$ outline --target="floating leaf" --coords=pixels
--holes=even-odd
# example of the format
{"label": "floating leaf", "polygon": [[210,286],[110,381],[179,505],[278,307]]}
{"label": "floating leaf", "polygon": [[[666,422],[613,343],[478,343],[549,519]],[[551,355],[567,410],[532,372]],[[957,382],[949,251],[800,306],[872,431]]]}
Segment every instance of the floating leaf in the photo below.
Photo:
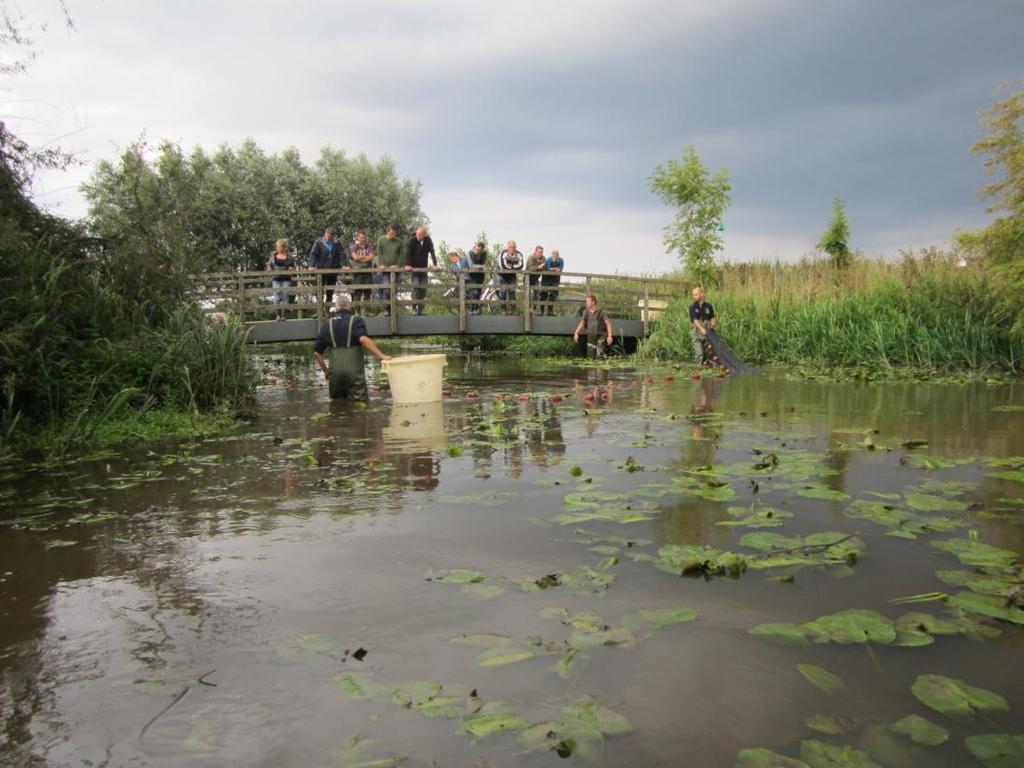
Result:
{"label": "floating leaf", "polygon": [[503,666],[527,660],[536,657],[540,652],[536,647],[526,647],[514,644],[507,644],[492,648],[476,657],[476,663],[482,668],[487,668]]}
{"label": "floating leaf", "polygon": [[930,708],[952,718],[967,718],[978,712],[986,713],[993,712],[1005,712],[1009,710],[1008,704],[1003,697],[988,690],[971,686],[961,680],[948,678],[940,675],[928,674],[918,676],[911,689],[916,698]]}
{"label": "floating leaf", "polygon": [[770,750],[761,748],[744,749],[737,755],[736,768],[811,768],[806,762],[786,757]]}
{"label": "floating leaf", "polygon": [[1024,470],[1012,470],[1008,471],[1004,471],[990,474],[990,477],[1012,481],[1020,483],[1024,483]]}
{"label": "floating leaf", "polygon": [[969,538],[940,541],[933,541],[932,546],[956,556],[962,563],[979,567],[1001,569],[1008,568],[1013,565],[1017,558],[1016,552],[992,546]]}
{"label": "floating leaf", "polygon": [[765,623],[757,626],[749,630],[749,634],[762,638],[795,644],[804,644],[808,643],[807,634],[802,626],[789,623]]}
{"label": "floating leaf", "polygon": [[813,740],[803,740],[801,744],[801,758],[812,768],[881,768],[869,755],[850,746],[836,746]]}
{"label": "floating leaf", "polygon": [[905,500],[907,505],[912,509],[927,512],[960,512],[965,510],[967,506],[964,502],[923,493],[915,493],[911,492],[906,494]]}
{"label": "floating leaf", "polygon": [[455,458],[461,456],[463,453],[463,449],[461,445],[454,444],[447,447],[447,456]]}
{"label": "floating leaf", "polygon": [[842,679],[822,668],[814,665],[806,664],[799,664],[797,667],[801,674],[810,682],[814,685],[830,695],[837,691],[842,691],[846,690],[846,684]]}
{"label": "floating leaf", "polygon": [[965,743],[969,752],[981,761],[985,768],[1020,768],[1024,763],[1024,734],[1011,735],[1007,734],[988,734],[966,737]]}
{"label": "floating leaf", "polygon": [[529,723],[518,715],[510,714],[483,714],[479,713],[465,716],[455,732],[460,735],[468,735],[478,738],[484,738],[498,733],[519,730],[529,727]]}
{"label": "floating leaf", "polygon": [[342,674],[335,677],[334,682],[346,694],[357,699],[380,699],[391,695],[392,689],[382,685],[364,676],[351,674]]}
{"label": "floating leaf", "polygon": [[675,609],[667,608],[665,609],[642,609],[623,618],[622,622],[624,626],[628,626],[626,621],[631,617],[637,617],[651,627],[666,627],[694,620],[697,615],[694,610],[686,608]]}
{"label": "floating leaf", "polygon": [[478,634],[467,634],[456,636],[449,641],[453,643],[492,648],[509,644],[511,639],[503,635],[484,633]]}
{"label": "floating leaf", "polygon": [[815,715],[803,721],[804,725],[812,730],[829,735],[840,735],[857,732],[861,727],[861,723],[855,719],[847,718],[839,718],[823,715]]}
{"label": "floating leaf", "polygon": [[1024,609],[1020,606],[1007,601],[1006,597],[970,592],[961,592],[947,600],[949,605],[960,608],[965,611],[1006,621],[1020,625],[1024,625]]}
{"label": "floating leaf", "polygon": [[746,571],[747,559],[743,556],[731,552],[705,547],[686,545],[667,545],[659,549],[655,564],[658,569],[678,575],[725,575],[736,576]]}
{"label": "floating leaf", "polygon": [[884,644],[892,643],[896,637],[895,625],[891,620],[871,610],[853,609],[823,616],[801,626],[816,643],[835,642],[841,644],[863,643],[869,641]]}
{"label": "floating leaf", "polygon": [[950,736],[947,730],[923,717],[916,715],[909,715],[890,725],[889,729],[898,735],[907,736],[915,743],[927,746],[937,746],[946,742]]}

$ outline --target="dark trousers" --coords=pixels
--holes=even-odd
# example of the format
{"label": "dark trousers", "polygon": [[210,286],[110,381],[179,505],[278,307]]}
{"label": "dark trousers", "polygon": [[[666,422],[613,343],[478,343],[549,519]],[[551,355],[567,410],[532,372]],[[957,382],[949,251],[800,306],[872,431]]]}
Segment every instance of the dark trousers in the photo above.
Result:
{"label": "dark trousers", "polygon": [[540,299],[543,305],[540,312],[550,315],[554,315],[554,304],[557,300],[559,293],[558,287],[560,283],[560,276],[542,276],[541,280],[542,290]]}
{"label": "dark trousers", "polygon": [[500,275],[499,296],[503,312],[507,314],[511,314],[515,312],[516,290],[516,273],[503,273]]}
{"label": "dark trousers", "polygon": [[470,312],[480,313],[480,301],[483,290],[484,276],[483,272],[477,272],[471,271],[468,277],[466,289],[467,307]]}
{"label": "dark trousers", "polygon": [[424,306],[422,302],[427,296],[428,273],[424,272],[410,272],[413,286],[412,295],[414,303],[413,305],[415,314],[422,315]]}
{"label": "dark trousers", "polygon": [[367,269],[353,270],[352,281],[355,286],[367,286],[362,288],[358,287],[353,290],[353,300],[361,306],[362,302],[370,300],[372,296],[372,290],[369,286],[373,284],[373,274],[371,270]]}
{"label": "dark trousers", "polygon": [[332,301],[334,292],[334,287],[337,283],[338,274],[325,274],[321,276],[322,285],[324,286],[324,291],[325,301],[327,305],[330,305]]}

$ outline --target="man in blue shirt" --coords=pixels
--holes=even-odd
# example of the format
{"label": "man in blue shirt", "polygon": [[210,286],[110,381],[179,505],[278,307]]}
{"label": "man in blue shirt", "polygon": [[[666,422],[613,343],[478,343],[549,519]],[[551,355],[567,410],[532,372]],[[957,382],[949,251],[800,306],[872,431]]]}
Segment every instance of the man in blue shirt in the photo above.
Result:
{"label": "man in blue shirt", "polygon": [[553,249],[546,261],[545,272],[541,277],[541,286],[547,289],[541,292],[542,309],[546,304],[546,314],[550,316],[554,315],[554,304],[557,300],[559,293],[560,275],[564,268],[564,262],[557,249]]}
{"label": "man in blue shirt", "polygon": [[[328,227],[325,231],[323,236],[316,241],[311,249],[308,260],[308,265],[311,270],[327,269],[331,270],[344,269],[349,269],[349,259],[336,237],[336,232],[334,228]],[[338,278],[338,273],[322,274],[322,284],[325,288],[325,305],[330,306]]]}

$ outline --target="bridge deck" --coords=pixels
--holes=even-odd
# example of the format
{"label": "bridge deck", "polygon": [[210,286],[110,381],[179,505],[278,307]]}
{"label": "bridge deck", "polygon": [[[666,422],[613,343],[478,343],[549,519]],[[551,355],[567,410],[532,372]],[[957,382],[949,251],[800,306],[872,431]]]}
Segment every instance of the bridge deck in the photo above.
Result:
{"label": "bridge deck", "polygon": [[[611,319],[614,337],[621,339],[643,338],[670,299],[685,294],[686,287],[679,280],[582,273],[561,273],[558,285],[528,282],[536,276],[543,279],[544,274],[514,273],[514,284],[501,285],[499,274],[485,269],[476,282],[446,269],[412,270],[421,282],[414,285],[409,272],[366,272],[359,274],[338,270],[299,271],[292,274],[290,286],[274,288],[270,280],[282,273],[256,272],[196,275],[196,298],[207,311],[229,313],[240,317],[249,329],[249,338],[254,344],[313,340],[326,316],[326,300],[332,289],[353,293],[357,312],[366,319],[368,332],[373,337],[441,335],[533,335],[566,336],[574,332],[586,294],[595,293]],[[412,314],[418,305],[424,314]]]}

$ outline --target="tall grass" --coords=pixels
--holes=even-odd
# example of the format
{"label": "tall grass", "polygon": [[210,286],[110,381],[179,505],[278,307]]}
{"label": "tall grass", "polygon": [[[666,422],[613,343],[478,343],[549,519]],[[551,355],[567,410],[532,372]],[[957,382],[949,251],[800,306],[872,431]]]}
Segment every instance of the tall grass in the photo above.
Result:
{"label": "tall grass", "polygon": [[[931,249],[892,262],[858,259],[844,273],[837,273],[824,261],[807,261],[792,265],[773,264],[729,265],[724,269],[721,287],[708,297],[715,307],[721,333],[738,355],[756,363],[803,364],[840,368],[880,368],[905,367],[934,371],[983,370],[1019,371],[1024,353],[1024,342],[1010,335],[1010,320],[995,302],[995,284],[979,263],[960,268],[954,255]],[[639,350],[642,357],[691,359],[688,310],[689,297],[681,297],[670,306],[665,318]]]}

